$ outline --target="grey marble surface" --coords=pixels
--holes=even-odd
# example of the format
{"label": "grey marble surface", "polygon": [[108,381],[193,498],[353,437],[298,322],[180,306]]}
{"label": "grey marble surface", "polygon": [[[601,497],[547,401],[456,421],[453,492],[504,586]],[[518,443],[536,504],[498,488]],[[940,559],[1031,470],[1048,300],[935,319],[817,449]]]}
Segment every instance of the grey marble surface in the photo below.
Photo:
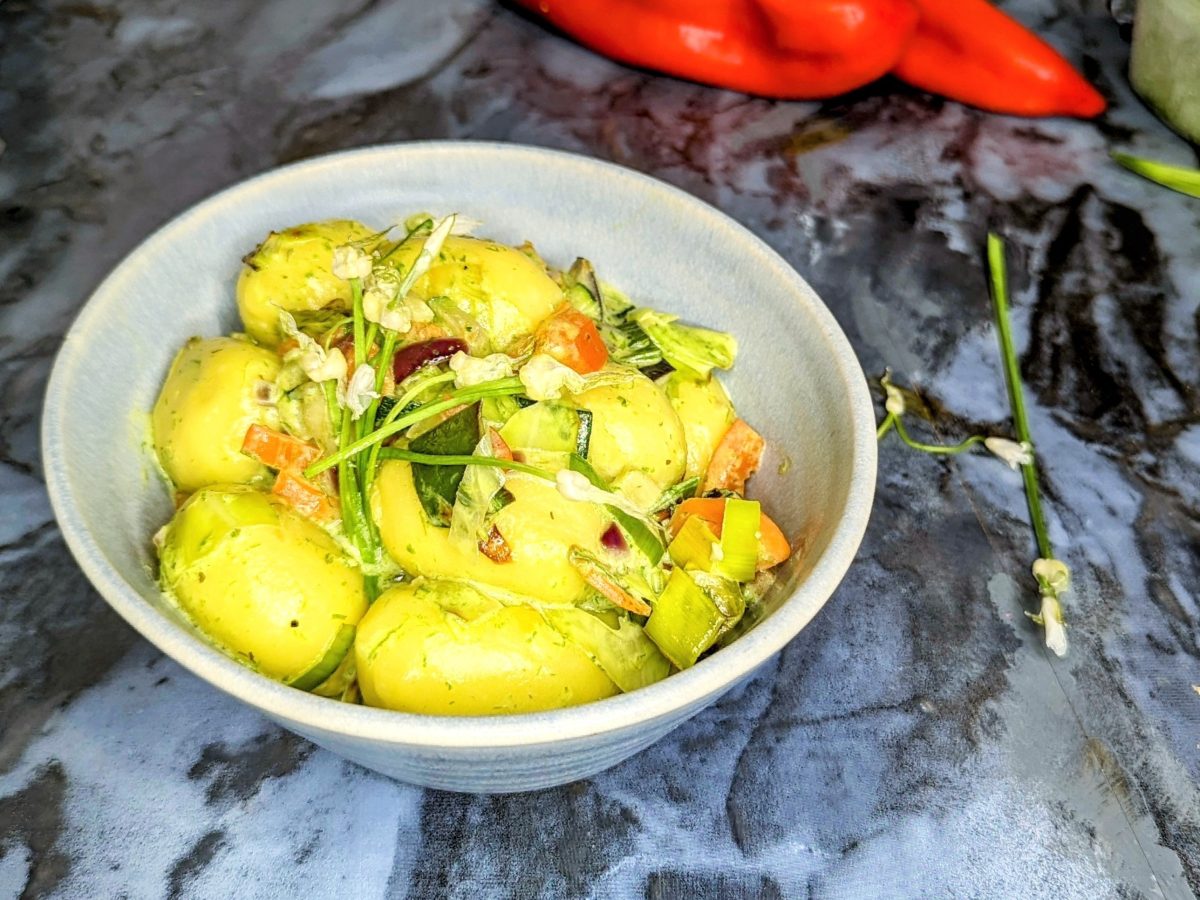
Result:
{"label": "grey marble surface", "polygon": [[[1100,123],[1022,121],[978,113],[887,84],[829,103],[772,103],[647,75],[605,62],[506,9],[483,2],[69,2],[0,2],[0,776],[0,897],[1071,897],[1189,897],[1200,888],[1200,462],[1200,204],[1116,171],[1105,155],[1115,145],[1182,162],[1195,157],[1133,99],[1123,76],[1128,46],[1103,4],[1027,0],[1008,5],[1077,59],[1116,104]],[[765,673],[635,759],[586,782],[532,795],[477,797],[423,791],[379,778],[305,743],[193,678],[136,636],[91,590],[58,537],[42,486],[37,441],[40,398],[60,336],[93,285],[151,229],[216,189],[281,163],[352,145],[443,137],[497,139],[565,148],[619,162],[679,185],[727,211],[771,242],[823,295],[872,374],[887,366],[924,392],[943,436],[1008,426],[979,248],[989,224],[1010,239],[1018,337],[1044,466],[1053,539],[1077,576],[1069,607],[1071,657],[1051,660],[1022,612],[1035,602],[1027,572],[1033,549],[1017,476],[987,457],[934,460],[885,441],[876,510],[859,560],[829,605]]]}

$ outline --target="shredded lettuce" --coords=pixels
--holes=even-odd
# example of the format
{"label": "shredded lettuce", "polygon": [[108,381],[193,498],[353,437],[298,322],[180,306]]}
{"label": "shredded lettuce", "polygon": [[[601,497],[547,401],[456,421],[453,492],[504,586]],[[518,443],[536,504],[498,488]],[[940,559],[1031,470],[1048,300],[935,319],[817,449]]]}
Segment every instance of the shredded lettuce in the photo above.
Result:
{"label": "shredded lettuce", "polygon": [[[494,466],[480,465],[468,465],[457,491],[451,516],[449,541],[467,551],[474,552],[480,540],[487,536],[487,521],[493,510],[493,502],[504,486],[505,477],[503,469]],[[491,438],[485,433],[474,449],[473,456],[493,457]]]}
{"label": "shredded lettuce", "polygon": [[678,324],[678,317],[646,308],[640,308],[630,312],[630,318],[640,326],[661,352],[664,359],[676,368],[690,370],[706,378],[714,368],[730,369],[734,364],[738,348],[736,338],[730,334],[697,327]]}

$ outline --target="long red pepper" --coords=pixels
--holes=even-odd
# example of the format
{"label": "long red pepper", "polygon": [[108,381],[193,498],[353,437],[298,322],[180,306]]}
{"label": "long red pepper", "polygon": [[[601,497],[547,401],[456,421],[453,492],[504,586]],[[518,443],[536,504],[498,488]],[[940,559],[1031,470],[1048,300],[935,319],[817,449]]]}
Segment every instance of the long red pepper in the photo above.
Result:
{"label": "long red pepper", "polygon": [[820,98],[838,95],[873,81],[894,67],[916,26],[916,11],[909,0],[638,0],[516,0],[588,46],[618,60],[706,83],[765,96],[789,98]]}
{"label": "long red pepper", "polygon": [[1104,112],[1106,101],[1054,48],[986,0],[911,0],[920,10],[920,21],[916,33],[893,71],[897,76],[916,87],[992,111],[1025,116],[1067,115],[1089,118]]}
{"label": "long red pepper", "polygon": [[515,0],[590,47],[616,59],[706,83],[765,96],[788,98],[823,98],[857,88],[890,71],[915,86],[992,111],[1031,116],[1058,115],[1093,117],[1105,109],[1105,100],[1053,48],[985,0]]}

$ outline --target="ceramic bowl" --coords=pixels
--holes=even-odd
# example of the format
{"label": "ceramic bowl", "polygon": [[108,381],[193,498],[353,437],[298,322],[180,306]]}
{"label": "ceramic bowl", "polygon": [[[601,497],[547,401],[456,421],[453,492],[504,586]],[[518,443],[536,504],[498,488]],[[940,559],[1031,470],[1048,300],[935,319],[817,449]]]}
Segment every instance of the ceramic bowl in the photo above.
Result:
{"label": "ceramic bowl", "polygon": [[[312,159],[255,177],[202,202],[160,229],[128,256],[91,296],[64,341],[47,390],[42,437],[47,486],[61,530],[81,568],[112,607],[154,645],[199,677],[322,747],[405,782],[459,791],[502,792],[558,785],[597,773],[648,746],[752,674],[805,626],[833,593],[856,553],[872,504],[876,462],[873,413],[863,372],[832,315],[801,277],[761,240],[718,211],[680,190],[621,167],[564,153],[511,145],[437,142],[374,147]],[[356,218],[383,227],[422,209],[437,214],[459,212],[484,223],[479,232],[511,243],[531,239],[545,258],[564,266],[581,255],[635,300],[738,335],[741,357],[725,381],[741,412],[769,441],[768,457],[751,486],[799,549],[768,598],[770,613],[747,634],[688,670],[642,690],[570,709],[505,717],[459,718],[404,714],[321,699],[262,677],[212,648],[158,592],[151,536],[170,516],[173,504],[146,451],[148,414],[175,350],[190,336],[222,334],[238,328],[233,292],[241,257],[272,229],[332,217]]]}

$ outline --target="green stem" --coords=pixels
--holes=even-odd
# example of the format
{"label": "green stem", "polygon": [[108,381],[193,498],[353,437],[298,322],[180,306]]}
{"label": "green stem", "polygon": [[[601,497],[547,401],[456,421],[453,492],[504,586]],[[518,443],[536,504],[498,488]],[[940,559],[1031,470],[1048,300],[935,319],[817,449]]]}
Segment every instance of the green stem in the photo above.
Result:
{"label": "green stem", "polygon": [[364,330],[363,298],[361,278],[351,278],[350,282],[353,301],[353,321],[354,355],[355,369],[366,361],[367,348]]}
{"label": "green stem", "polygon": [[911,438],[901,418],[889,413],[889,417],[893,419],[896,430],[904,443],[911,448],[927,453],[941,455],[954,455],[964,452],[973,446],[984,442],[985,438],[979,435],[974,435],[955,445],[935,445],[918,442]]}
{"label": "green stem", "polygon": [[[1011,329],[1004,243],[998,235],[988,232],[987,249],[993,301],[995,305],[999,339],[1014,422],[1018,440],[1034,446],[1028,419],[1019,364]],[[1021,467],[1027,502],[1040,556],[1044,558],[1054,558],[1041,502],[1036,465],[1036,449],[1033,454],[1035,462]]]}
{"label": "green stem", "polygon": [[525,388],[518,377],[510,377],[456,390],[445,399],[426,404],[406,415],[402,415],[349,445],[341,447],[339,451],[312,464],[303,473],[310,478],[376,445],[416,423],[459,405],[490,397],[515,395],[523,392]]}
{"label": "green stem", "polygon": [[[434,385],[451,381],[456,377],[454,372],[446,372],[431,378],[421,379],[398,399],[380,427],[386,426],[395,420],[409,404],[413,402],[423,393]],[[381,444],[376,444],[369,452],[367,462],[367,489],[368,495],[376,474]]]}
{"label": "green stem", "polygon": [[378,456],[383,459],[393,459],[428,465],[452,466],[465,465],[477,465],[505,469],[525,473],[548,481],[555,482],[555,476],[548,471],[532,465],[516,461],[483,456],[467,455],[444,455],[420,453],[404,449],[388,447],[381,450]]}
{"label": "green stem", "polygon": [[877,429],[877,440],[881,440],[892,428],[895,425],[896,417],[894,413],[889,412],[885,418],[880,424]]}

